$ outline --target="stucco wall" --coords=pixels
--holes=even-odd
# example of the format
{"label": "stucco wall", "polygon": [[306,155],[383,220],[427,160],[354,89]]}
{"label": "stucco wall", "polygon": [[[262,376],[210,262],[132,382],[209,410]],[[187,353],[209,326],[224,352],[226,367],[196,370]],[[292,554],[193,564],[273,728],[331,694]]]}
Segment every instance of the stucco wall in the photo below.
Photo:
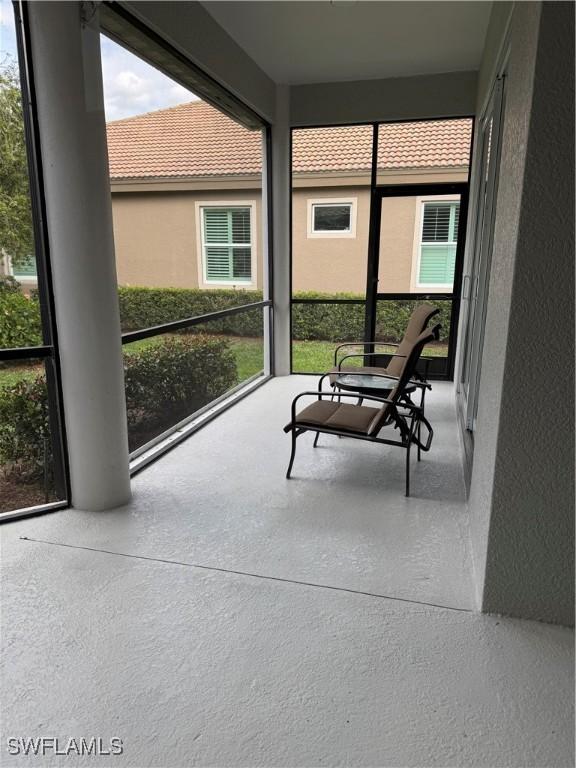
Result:
{"label": "stucco wall", "polygon": [[243,201],[255,201],[255,233],[256,239],[257,285],[252,287],[262,287],[262,222],[261,193],[259,189],[247,190],[187,192],[115,193],[113,197],[114,234],[118,283],[124,285],[194,288],[199,286],[199,273],[197,256],[198,236],[196,202]]}
{"label": "stucco wall", "polygon": [[573,92],[573,5],[560,3],[519,3],[514,8],[495,233],[470,501],[474,557],[478,581],[482,585],[482,609],[572,625],[574,616],[573,507],[573,226],[573,106],[569,97]]}
{"label": "stucco wall", "polygon": [[[293,240],[292,244],[293,272],[293,291],[347,292],[364,293],[366,286],[366,275],[368,228],[370,205],[370,193],[367,187],[339,187],[328,190],[324,188],[311,188],[304,190],[298,190],[293,194],[292,201]],[[320,199],[325,200],[331,198],[356,200],[356,237],[308,237],[308,200]]]}
{"label": "stucco wall", "polygon": [[[261,189],[248,188],[249,181],[244,181],[245,189],[218,189],[215,182],[207,189],[183,189],[184,183],[115,184],[112,199],[118,284],[163,287],[204,287],[199,282],[196,202],[256,201],[256,234],[257,278],[255,287],[263,288]],[[348,292],[365,293],[370,205],[369,179],[356,178],[353,186],[344,184],[342,179],[325,178],[319,186],[295,186],[293,197],[293,289],[297,291]],[[414,259],[418,201],[416,197],[387,198],[382,202],[381,255],[379,278],[381,291],[406,293],[411,290],[412,271],[416,269]],[[310,236],[310,201],[347,199],[354,203],[355,237]],[[442,181],[463,181],[467,173],[453,172],[440,175]],[[415,174],[400,181],[416,183],[429,180],[427,175]],[[130,186],[136,186],[140,191],[129,192]],[[230,181],[221,186],[233,186]],[[172,191],[160,191],[167,186]]]}
{"label": "stucco wall", "polygon": [[417,203],[415,197],[398,197],[382,199],[379,271],[378,276],[379,282],[378,287],[379,291],[405,293],[410,291],[415,237],[416,215]]}
{"label": "stucco wall", "polygon": [[[487,558],[483,605],[486,611],[501,611],[569,624],[574,622],[574,291],[574,184],[572,172],[574,165],[574,5],[566,3],[543,3],[538,43],[533,98],[525,166],[506,355]],[[545,371],[546,382],[541,388],[539,376]]]}
{"label": "stucco wall", "polygon": [[[471,496],[470,515],[472,555],[476,577],[478,606],[482,604],[482,597],[490,507],[491,472],[493,467],[489,459],[488,436],[491,432],[486,423],[480,424],[474,440],[466,429],[465,420],[466,403],[461,390],[461,376],[469,307],[469,303],[463,292],[461,305],[455,368],[456,372],[458,413],[464,451],[465,477]],[[480,127],[479,123],[497,76],[502,71],[508,40],[508,29],[513,3],[503,2],[493,4],[479,73],[473,151],[474,161],[471,168],[469,218],[463,274],[471,275],[475,241],[474,214],[480,202],[477,198],[481,170],[478,165]],[[493,389],[489,397],[494,403],[501,383],[494,374],[489,381],[480,382],[484,388],[492,385]],[[492,307],[492,311],[502,313],[499,323],[506,325],[506,304],[496,303]],[[475,489],[470,488],[474,450],[477,454],[475,467],[476,481]],[[503,166],[514,161],[514,156],[510,155],[501,161]],[[496,355],[493,344],[499,340],[497,336],[492,343],[492,355]],[[529,97],[525,87],[520,99]],[[474,500],[473,492],[484,496]],[[505,81],[506,87],[510,81],[510,72]],[[495,451],[495,442],[490,450]],[[515,108],[521,110],[521,105]]]}

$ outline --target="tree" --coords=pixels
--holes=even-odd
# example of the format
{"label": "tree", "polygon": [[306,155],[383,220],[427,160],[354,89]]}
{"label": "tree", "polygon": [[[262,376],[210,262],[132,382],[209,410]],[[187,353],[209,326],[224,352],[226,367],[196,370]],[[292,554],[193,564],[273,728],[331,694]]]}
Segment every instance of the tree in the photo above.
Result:
{"label": "tree", "polygon": [[34,246],[27,161],[20,84],[17,63],[8,55],[0,64],[0,251],[11,258],[13,264],[26,264],[34,254]]}

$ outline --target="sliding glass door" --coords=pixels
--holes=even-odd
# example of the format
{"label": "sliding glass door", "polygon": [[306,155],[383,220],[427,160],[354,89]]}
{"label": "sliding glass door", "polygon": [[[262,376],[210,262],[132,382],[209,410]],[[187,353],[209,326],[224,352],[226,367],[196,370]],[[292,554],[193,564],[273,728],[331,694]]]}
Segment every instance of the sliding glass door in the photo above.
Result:
{"label": "sliding glass door", "polygon": [[462,298],[465,315],[465,328],[458,389],[459,408],[464,420],[466,430],[473,433],[475,429],[478,403],[478,391],[480,379],[492,248],[500,146],[500,131],[503,100],[504,78],[499,78],[496,82],[488,107],[481,121],[478,140],[479,170],[477,177],[475,233],[471,260],[463,278]]}

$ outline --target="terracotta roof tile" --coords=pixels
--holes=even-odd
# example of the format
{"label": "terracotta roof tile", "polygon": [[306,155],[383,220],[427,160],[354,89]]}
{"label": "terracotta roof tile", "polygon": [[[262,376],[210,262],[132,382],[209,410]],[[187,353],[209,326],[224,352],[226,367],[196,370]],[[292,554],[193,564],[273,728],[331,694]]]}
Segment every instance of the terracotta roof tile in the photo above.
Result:
{"label": "terracotta roof tile", "polygon": [[[261,170],[262,137],[260,131],[249,131],[204,102],[197,101],[108,123],[107,127],[110,174],[112,179],[165,178],[185,178],[258,174]],[[471,131],[471,120],[460,119],[429,122],[383,124],[379,136],[379,169],[431,168],[468,165]],[[369,172],[372,135],[371,126],[349,126],[318,129],[303,129],[294,132],[293,162],[295,173],[318,173],[334,171],[352,171]]]}

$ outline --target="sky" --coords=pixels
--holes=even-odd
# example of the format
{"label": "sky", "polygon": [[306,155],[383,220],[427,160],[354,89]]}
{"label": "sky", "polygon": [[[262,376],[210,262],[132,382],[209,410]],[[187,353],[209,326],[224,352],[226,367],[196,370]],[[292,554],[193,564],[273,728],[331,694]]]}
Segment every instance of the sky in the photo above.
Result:
{"label": "sky", "polygon": [[[197,98],[190,92],[122,47],[101,35],[102,64],[106,120],[111,121],[191,101]],[[14,17],[10,0],[0,0],[0,61],[4,61],[7,55],[17,59]]]}

